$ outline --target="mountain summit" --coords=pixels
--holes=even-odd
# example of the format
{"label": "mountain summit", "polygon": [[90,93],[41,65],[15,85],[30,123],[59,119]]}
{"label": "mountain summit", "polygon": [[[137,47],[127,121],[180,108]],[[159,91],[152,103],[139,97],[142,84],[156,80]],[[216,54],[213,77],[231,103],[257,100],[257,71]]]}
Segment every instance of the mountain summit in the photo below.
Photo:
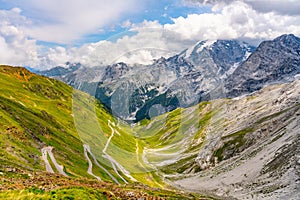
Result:
{"label": "mountain summit", "polygon": [[292,34],[287,35],[283,35],[271,41],[266,41],[261,43],[253,54],[251,54],[247,60],[241,64],[241,66],[236,69],[233,74],[228,77],[225,82],[225,86],[229,97],[234,97],[255,91],[267,85],[277,83],[281,83],[294,80],[299,73],[300,75],[300,39]]}

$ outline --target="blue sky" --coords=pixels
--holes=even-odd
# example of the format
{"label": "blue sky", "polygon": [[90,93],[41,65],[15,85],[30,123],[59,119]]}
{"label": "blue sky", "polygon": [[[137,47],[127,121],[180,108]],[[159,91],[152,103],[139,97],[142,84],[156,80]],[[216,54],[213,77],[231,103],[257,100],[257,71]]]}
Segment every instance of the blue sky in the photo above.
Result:
{"label": "blue sky", "polygon": [[[157,20],[161,25],[173,23],[172,18],[177,18],[181,16],[186,18],[190,14],[199,14],[207,12],[210,12],[210,6],[205,6],[201,7],[195,6],[182,6],[181,1],[163,0],[165,1],[152,1],[143,11],[124,17],[121,21],[131,20],[129,22],[136,24],[141,23],[146,20],[147,21],[152,21]],[[104,28],[106,31],[100,34],[90,34],[85,36],[82,42],[96,42],[100,40],[104,40],[109,38],[119,33],[129,30],[129,28],[124,28],[121,24],[117,24],[112,30],[109,26]]]}
{"label": "blue sky", "polygon": [[119,61],[125,61],[131,63],[141,63],[146,64],[161,56],[167,57],[175,53],[182,51],[200,40],[231,39],[242,40],[256,44],[265,39],[272,39],[284,33],[293,33],[299,36],[300,32],[300,0],[287,0],[283,2],[279,0],[158,0],[44,0],[0,0],[0,63],[13,65],[30,66],[37,68],[48,68],[63,64],[68,61],[73,62],[80,62],[88,66],[94,66]]}
{"label": "blue sky", "polygon": [[[129,30],[129,27],[125,27],[122,25],[124,21],[128,20],[134,24],[142,23],[144,21],[152,21],[157,20],[161,25],[166,24],[173,23],[172,18],[177,18],[181,16],[186,17],[190,14],[199,14],[207,12],[210,12],[211,5],[205,5],[201,6],[189,4],[184,3],[182,0],[156,0],[152,1],[146,0],[139,6],[139,10],[125,13],[116,20],[115,20],[100,28],[103,29],[100,33],[96,32],[89,32],[80,36],[74,40],[65,42],[61,41],[57,42],[53,42],[42,39],[38,40],[38,44],[47,46],[52,47],[56,45],[63,45],[61,46],[72,45],[79,46],[85,44],[83,43],[97,42],[101,40],[105,40],[119,33]],[[39,9],[32,9],[32,6],[25,5],[21,0],[17,1],[0,0],[0,10],[10,10],[14,8],[20,8],[22,11],[22,15],[23,15],[30,19],[35,23],[55,23],[55,19],[50,19],[47,15],[43,15]],[[88,1],[85,2],[88,4]]]}

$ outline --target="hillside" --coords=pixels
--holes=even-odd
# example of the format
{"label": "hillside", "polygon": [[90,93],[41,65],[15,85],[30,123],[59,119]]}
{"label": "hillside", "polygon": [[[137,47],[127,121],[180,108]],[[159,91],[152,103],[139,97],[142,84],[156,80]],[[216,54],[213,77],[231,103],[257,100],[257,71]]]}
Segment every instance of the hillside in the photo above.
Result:
{"label": "hillside", "polygon": [[158,169],[168,183],[180,189],[202,193],[215,194],[232,199],[299,199],[299,163],[300,109],[300,79],[291,83],[269,86],[250,95],[231,99],[221,99],[208,102],[203,102],[195,106],[185,109],[178,109],[148,121],[141,121],[144,126],[136,128],[147,145],[143,152],[145,161]]}
{"label": "hillside", "polygon": [[[69,86],[59,81],[31,73],[25,69],[1,66],[0,71],[1,91],[0,95],[1,105],[0,115],[1,147],[1,183],[2,197],[9,197],[13,200],[13,195],[40,195],[46,198],[54,194],[61,195],[65,193],[72,195],[78,191],[86,195],[113,195],[109,192],[111,189],[114,197],[128,198],[128,191],[141,195],[192,199],[201,197],[181,191],[190,191],[223,199],[262,199],[297,199],[299,195],[298,189],[299,173],[299,144],[300,81],[269,86],[251,94],[231,99],[221,99],[204,102],[188,108],[179,108],[161,115],[132,124],[113,117],[103,105],[87,94],[73,89]],[[11,189],[17,187],[17,191]]]}
{"label": "hillside", "polygon": [[[1,174],[0,199],[14,199],[18,196],[22,197],[29,196],[37,198],[44,198],[55,197],[59,199],[63,197],[73,197],[79,192],[82,197],[99,198],[124,198],[145,196],[149,198],[195,198],[191,195],[158,189],[152,189],[142,184],[134,184],[134,182],[143,182],[151,186],[162,187],[160,179],[150,172],[137,173],[133,178],[130,173],[126,174],[127,170],[122,170],[122,165],[105,158],[101,154],[113,155],[117,146],[127,143],[125,154],[135,154],[135,141],[134,137],[122,130],[130,130],[129,126],[124,123],[118,125],[118,135],[112,139],[113,147],[107,145],[105,153],[103,149],[104,145],[108,144],[111,128],[117,121],[104,109],[103,105],[87,94],[74,90],[69,86],[59,81],[33,74],[23,68],[4,66],[0,66],[0,80],[1,84],[0,93],[0,139],[1,147],[0,170]],[[129,166],[136,162],[137,158],[132,156]],[[113,158],[122,161],[124,155],[118,155]],[[88,120],[80,118],[89,116]],[[120,186],[126,183],[130,185]]]}

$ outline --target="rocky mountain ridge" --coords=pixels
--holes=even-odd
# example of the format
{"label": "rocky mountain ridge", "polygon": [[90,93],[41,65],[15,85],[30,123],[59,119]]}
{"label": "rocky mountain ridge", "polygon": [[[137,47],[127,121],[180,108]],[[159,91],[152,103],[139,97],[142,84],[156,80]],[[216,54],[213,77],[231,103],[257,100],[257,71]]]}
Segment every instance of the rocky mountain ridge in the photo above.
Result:
{"label": "rocky mountain ridge", "polygon": [[78,69],[69,73],[63,75],[51,76],[65,82],[76,88],[87,92],[94,96],[102,102],[118,116],[129,121],[139,121],[145,118],[152,118],[154,114],[149,114],[150,110],[158,114],[170,111],[178,107],[188,107],[202,101],[206,101],[212,99],[230,97],[236,97],[244,94],[248,94],[270,84],[295,80],[297,75],[300,73],[299,66],[299,38],[291,34],[289,35],[283,35],[271,41],[266,41],[261,43],[258,48],[251,46],[246,43],[232,40],[202,41],[174,56],[169,58],[161,58],[146,66],[140,65],[136,65],[130,66],[125,63],[119,63],[108,66],[101,66],[93,68],[86,68],[82,66]]}
{"label": "rocky mountain ridge", "polygon": [[229,97],[234,97],[238,96],[242,94],[249,93],[258,90],[262,88],[266,85],[270,84],[286,82],[296,80],[295,76],[300,75],[300,38],[299,38],[291,34],[279,37],[272,41],[265,41],[260,44],[256,51],[251,54],[248,59],[244,62],[226,79],[225,84],[226,92]]}

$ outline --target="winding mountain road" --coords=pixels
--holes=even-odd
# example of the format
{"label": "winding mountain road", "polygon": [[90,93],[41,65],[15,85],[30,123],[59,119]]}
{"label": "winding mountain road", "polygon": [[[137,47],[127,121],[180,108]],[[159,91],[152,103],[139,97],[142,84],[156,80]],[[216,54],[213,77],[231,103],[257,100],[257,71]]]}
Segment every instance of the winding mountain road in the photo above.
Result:
{"label": "winding mountain road", "polygon": [[[116,178],[106,169],[101,165],[99,164],[95,156],[90,149],[89,145],[85,145],[87,144],[83,145],[85,149],[85,152],[90,154],[91,155],[93,159],[95,164],[101,169],[109,176],[110,176],[110,177],[115,183],[120,184]],[[92,165],[91,166],[92,168]]]}
{"label": "winding mountain road", "polygon": [[92,162],[89,157],[88,155],[88,151],[90,154],[90,147],[87,145],[85,144],[83,145],[84,149],[84,155],[87,160],[89,165],[88,168],[87,173],[94,177],[98,180],[101,181],[101,178],[100,177],[95,175],[96,174],[93,174],[92,170],[93,166]]}
{"label": "winding mountain road", "polygon": [[[115,124],[109,120],[108,121],[108,125],[111,130],[111,134],[103,150],[102,149],[103,154],[102,156],[110,161],[114,170],[119,177],[126,183],[128,183],[119,173],[117,169],[117,168],[126,176],[133,181],[135,181],[136,183],[137,180],[131,176],[129,171],[128,171],[119,163],[106,152],[108,147],[110,143],[112,138],[113,138],[115,131],[115,129],[111,126],[115,126]],[[117,130],[117,134],[121,135],[120,134]]]}
{"label": "winding mountain road", "polygon": [[[109,120],[108,125],[111,130],[111,134],[107,141],[103,150],[102,151],[103,155],[101,156],[106,159],[109,160],[115,172],[123,181],[123,182],[128,183],[128,181],[118,172],[120,171],[127,177],[131,180],[137,182],[137,180],[131,176],[129,171],[124,168],[123,166],[107,153],[107,150],[114,135],[116,132],[119,136],[121,134],[116,130],[112,127],[115,127],[115,124]],[[115,183],[120,184],[118,180],[106,169],[101,165],[98,162],[95,156],[92,152],[89,145],[85,144],[83,145],[84,151],[84,156],[87,161],[89,166],[88,165],[87,173],[94,177],[101,182],[101,178],[93,173],[93,164],[89,156],[90,155],[94,161],[94,163],[110,177]],[[46,167],[46,171],[51,173],[55,173],[48,159],[48,154],[54,166],[60,174],[64,175],[65,176],[69,176],[64,172],[64,168],[63,165],[59,165],[56,160],[52,152],[53,148],[52,146],[48,146],[41,149],[43,159]],[[137,156],[138,154],[138,143],[137,145]],[[139,163],[139,159],[137,157],[138,161]],[[140,164],[142,166],[143,166],[141,162]]]}
{"label": "winding mountain road", "polygon": [[64,172],[64,168],[63,166],[58,164],[52,152],[53,147],[51,146],[47,146],[49,147],[45,147],[41,149],[42,155],[42,157],[45,163],[46,167],[46,171],[51,172],[49,173],[54,173],[54,170],[52,168],[50,163],[49,163],[47,154],[48,154],[53,164],[59,173],[65,176],[69,176]]}

